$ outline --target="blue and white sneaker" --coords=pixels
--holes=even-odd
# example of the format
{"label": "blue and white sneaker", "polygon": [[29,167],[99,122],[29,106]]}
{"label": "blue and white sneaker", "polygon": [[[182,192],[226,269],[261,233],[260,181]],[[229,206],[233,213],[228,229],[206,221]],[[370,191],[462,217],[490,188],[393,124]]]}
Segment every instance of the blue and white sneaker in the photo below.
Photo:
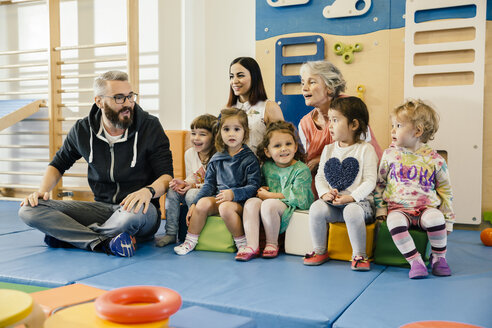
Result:
{"label": "blue and white sneaker", "polygon": [[133,257],[135,250],[135,244],[136,242],[134,238],[127,233],[123,232],[111,239],[109,243],[109,248],[111,252],[115,255],[123,257]]}

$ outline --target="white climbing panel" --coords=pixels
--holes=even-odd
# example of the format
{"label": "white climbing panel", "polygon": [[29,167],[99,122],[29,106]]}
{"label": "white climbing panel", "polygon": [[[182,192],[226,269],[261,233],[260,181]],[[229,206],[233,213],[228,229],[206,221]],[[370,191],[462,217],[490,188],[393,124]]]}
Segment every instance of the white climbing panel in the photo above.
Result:
{"label": "white climbing panel", "polygon": [[289,6],[305,4],[309,2],[311,0],[267,0],[267,2],[270,6],[274,7],[278,7]]}
{"label": "white climbing panel", "polygon": [[[372,0],[335,0],[331,5],[327,5],[323,10],[323,16],[326,18],[335,18],[344,17],[359,16],[365,14],[370,8],[372,4]],[[358,8],[358,4],[361,4],[360,9]]]}
{"label": "white climbing panel", "polygon": [[[486,25],[486,0],[410,0],[406,2],[405,27],[405,65],[404,92],[405,98],[420,98],[428,101],[435,106],[440,116],[440,127],[434,141],[429,143],[433,148],[447,152],[447,159],[454,196],[454,207],[457,223],[477,224],[481,222],[482,176],[484,80],[485,39]],[[460,10],[475,8],[475,15],[458,15],[437,20],[423,19],[423,22],[416,23],[415,17],[430,12],[438,13],[452,10],[457,14]]]}

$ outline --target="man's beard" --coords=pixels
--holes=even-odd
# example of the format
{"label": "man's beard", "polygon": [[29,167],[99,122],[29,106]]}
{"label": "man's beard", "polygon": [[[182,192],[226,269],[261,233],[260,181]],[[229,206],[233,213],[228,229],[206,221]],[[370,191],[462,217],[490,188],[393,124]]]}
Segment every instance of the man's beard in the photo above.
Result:
{"label": "man's beard", "polygon": [[[115,127],[119,129],[127,129],[133,122],[133,118],[134,110],[130,107],[124,107],[117,112],[116,112],[110,107],[105,102],[104,104],[104,114],[107,118],[112,124]],[[130,112],[130,116],[128,117],[124,117],[124,118],[120,120],[119,115],[122,111],[123,112],[127,110],[131,111]]]}

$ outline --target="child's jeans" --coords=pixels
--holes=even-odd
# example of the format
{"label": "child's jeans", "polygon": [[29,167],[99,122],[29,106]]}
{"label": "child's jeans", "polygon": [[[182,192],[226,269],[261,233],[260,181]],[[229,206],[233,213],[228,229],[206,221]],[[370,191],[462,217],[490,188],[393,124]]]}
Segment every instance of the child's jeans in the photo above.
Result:
{"label": "child's jeans", "polygon": [[198,193],[200,189],[196,188],[188,190],[185,195],[181,195],[175,191],[171,189],[168,190],[166,197],[165,207],[166,211],[166,235],[177,235],[178,231],[178,225],[180,213],[180,205],[185,202],[189,208]]}

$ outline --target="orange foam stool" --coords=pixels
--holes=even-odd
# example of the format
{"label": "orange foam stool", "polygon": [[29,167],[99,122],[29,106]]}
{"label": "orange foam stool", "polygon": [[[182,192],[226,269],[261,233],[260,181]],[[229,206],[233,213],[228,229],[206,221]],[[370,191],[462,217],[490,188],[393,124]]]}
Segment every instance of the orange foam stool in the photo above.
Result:
{"label": "orange foam stool", "polygon": [[108,291],[101,289],[81,284],[73,284],[65,286],[32,293],[30,294],[36,303],[40,305],[46,315],[46,316],[50,316],[55,310],[66,307],[94,300]]}
{"label": "orange foam stool", "polygon": [[[165,132],[169,140],[171,153],[172,153],[174,178],[185,179],[186,177],[184,154],[187,149],[191,147],[191,144],[189,136],[190,132],[186,130],[166,130]],[[165,198],[166,194],[165,194],[159,198],[159,201],[161,213],[161,218],[165,220]]]}
{"label": "orange foam stool", "polygon": [[29,328],[42,328],[45,320],[45,316],[40,306],[36,303],[34,301],[31,295],[21,291],[5,289],[0,289],[0,327],[15,327],[19,325]]}
{"label": "orange foam stool", "polygon": [[120,288],[110,291],[98,297],[94,303],[85,303],[64,309],[53,314],[45,323],[45,328],[72,327],[132,327],[159,328],[168,327],[169,317],[173,314],[178,311],[182,303],[180,295],[176,292],[168,288],[153,286],[133,286]]}
{"label": "orange foam stool", "polygon": [[[345,223],[329,223],[329,231],[327,251],[330,258],[337,260],[352,261],[352,247],[349,238],[347,228]],[[372,258],[373,256],[373,250],[374,238],[376,223],[371,223],[373,224],[366,225],[366,251],[367,257]]]}
{"label": "orange foam stool", "polygon": [[169,328],[169,319],[159,321],[150,323],[138,324],[122,324],[103,319],[98,316],[96,312],[94,302],[89,303],[86,303],[67,308],[56,312],[45,321],[44,328],[64,328],[68,327],[91,328],[95,327],[100,328],[121,328],[125,327],[140,328]]}

